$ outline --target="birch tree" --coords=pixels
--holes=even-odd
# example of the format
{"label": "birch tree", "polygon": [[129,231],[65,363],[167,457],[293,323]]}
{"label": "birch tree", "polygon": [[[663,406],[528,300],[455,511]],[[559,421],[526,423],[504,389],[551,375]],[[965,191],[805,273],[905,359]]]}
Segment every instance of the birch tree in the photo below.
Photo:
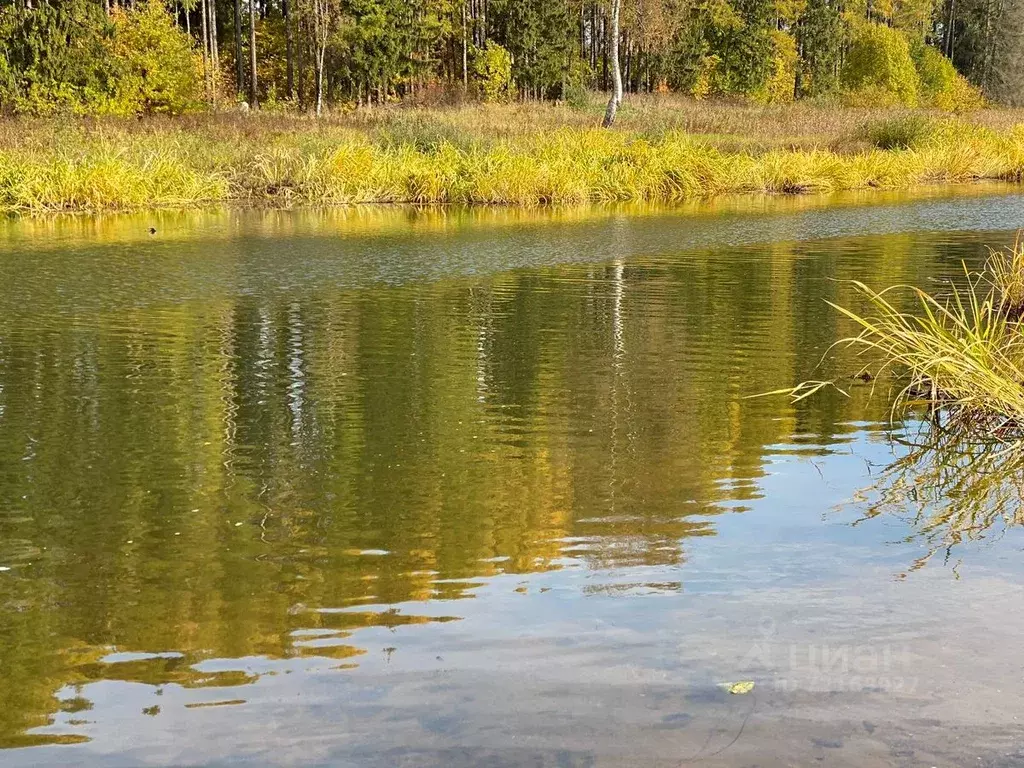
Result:
{"label": "birch tree", "polygon": [[611,62],[613,91],[609,101],[603,122],[604,128],[610,128],[614,123],[619,106],[623,98],[623,84],[619,52],[620,22],[621,0],[612,0],[610,40],[609,45],[609,51]]}
{"label": "birch tree", "polygon": [[324,74],[326,53],[339,10],[333,0],[313,0],[313,16],[312,23],[315,48],[314,67],[315,73],[315,109],[318,116],[322,114],[324,99]]}

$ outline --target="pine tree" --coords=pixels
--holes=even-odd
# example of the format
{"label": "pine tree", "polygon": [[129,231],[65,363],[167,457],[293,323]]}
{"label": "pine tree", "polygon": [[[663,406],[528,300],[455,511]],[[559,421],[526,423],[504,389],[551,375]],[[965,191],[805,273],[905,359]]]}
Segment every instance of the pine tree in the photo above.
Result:
{"label": "pine tree", "polygon": [[809,0],[797,23],[798,52],[802,63],[798,76],[798,95],[820,96],[834,92],[838,86],[845,32],[838,0]]}

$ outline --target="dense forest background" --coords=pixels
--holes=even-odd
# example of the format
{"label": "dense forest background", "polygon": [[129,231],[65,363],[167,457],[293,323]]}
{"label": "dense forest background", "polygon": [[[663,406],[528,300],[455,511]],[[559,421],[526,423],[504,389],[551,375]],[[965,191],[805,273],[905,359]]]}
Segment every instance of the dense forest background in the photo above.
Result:
{"label": "dense forest background", "polygon": [[[0,110],[9,114],[145,114],[253,107],[321,110],[327,107],[373,105],[401,99],[430,103],[471,98],[486,100],[547,99],[582,104],[590,91],[610,87],[610,9],[605,0],[0,0]],[[980,105],[983,97],[1008,104],[1019,101],[1024,0],[623,0],[619,50],[627,92],[677,92],[696,98],[721,97],[778,104],[802,98],[832,99],[845,104],[927,106],[960,112]]]}

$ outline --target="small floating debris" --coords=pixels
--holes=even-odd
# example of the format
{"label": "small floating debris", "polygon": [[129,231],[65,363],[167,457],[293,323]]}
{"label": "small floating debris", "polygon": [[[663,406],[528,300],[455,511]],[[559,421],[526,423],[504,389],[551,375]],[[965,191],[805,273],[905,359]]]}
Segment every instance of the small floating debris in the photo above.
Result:
{"label": "small floating debris", "polygon": [[730,694],[737,695],[745,695],[753,691],[755,684],[753,681],[739,681],[741,682],[727,683],[722,684]]}

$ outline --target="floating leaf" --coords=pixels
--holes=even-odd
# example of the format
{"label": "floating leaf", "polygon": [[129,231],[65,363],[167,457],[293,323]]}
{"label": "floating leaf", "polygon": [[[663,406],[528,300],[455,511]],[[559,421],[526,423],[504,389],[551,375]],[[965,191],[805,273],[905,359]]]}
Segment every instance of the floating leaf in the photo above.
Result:
{"label": "floating leaf", "polygon": [[744,695],[750,693],[754,688],[756,684],[752,681],[742,681],[728,684],[727,685],[727,689],[730,694],[739,695]]}

